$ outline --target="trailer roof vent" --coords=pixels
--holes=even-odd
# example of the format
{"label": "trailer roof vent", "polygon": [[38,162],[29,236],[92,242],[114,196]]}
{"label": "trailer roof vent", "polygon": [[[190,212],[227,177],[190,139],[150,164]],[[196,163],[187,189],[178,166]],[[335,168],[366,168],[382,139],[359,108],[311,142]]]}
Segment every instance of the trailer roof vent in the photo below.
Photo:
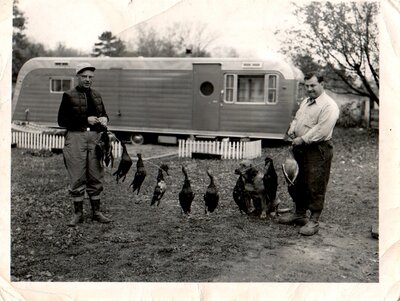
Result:
{"label": "trailer roof vent", "polygon": [[264,67],[262,66],[264,65],[260,62],[245,62],[247,63],[243,63],[242,66],[243,69],[256,69]]}
{"label": "trailer roof vent", "polygon": [[70,64],[68,62],[64,61],[56,61],[54,64],[57,66],[67,66]]}

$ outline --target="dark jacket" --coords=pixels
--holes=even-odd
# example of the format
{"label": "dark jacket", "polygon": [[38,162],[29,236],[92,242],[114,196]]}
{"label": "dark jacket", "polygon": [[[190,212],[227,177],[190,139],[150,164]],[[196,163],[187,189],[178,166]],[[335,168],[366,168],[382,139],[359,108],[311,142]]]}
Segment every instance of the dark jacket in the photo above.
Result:
{"label": "dark jacket", "polygon": [[[73,89],[65,92],[64,92],[58,114],[58,122],[59,126],[67,128],[67,130],[72,131],[80,131],[84,130],[89,127],[87,119],[87,99],[85,94],[83,90],[78,86]],[[108,117],[103,103],[101,95],[94,89],[90,89],[91,94],[97,113],[97,117]]]}

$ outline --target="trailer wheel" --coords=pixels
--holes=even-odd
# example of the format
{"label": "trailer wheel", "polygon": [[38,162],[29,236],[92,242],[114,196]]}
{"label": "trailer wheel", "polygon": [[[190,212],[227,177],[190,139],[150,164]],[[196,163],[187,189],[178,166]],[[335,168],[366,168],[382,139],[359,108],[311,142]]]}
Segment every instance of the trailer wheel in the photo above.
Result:
{"label": "trailer wheel", "polygon": [[134,133],[133,133],[130,138],[130,139],[132,143],[132,144],[137,145],[142,145],[144,142],[144,138],[142,134]]}

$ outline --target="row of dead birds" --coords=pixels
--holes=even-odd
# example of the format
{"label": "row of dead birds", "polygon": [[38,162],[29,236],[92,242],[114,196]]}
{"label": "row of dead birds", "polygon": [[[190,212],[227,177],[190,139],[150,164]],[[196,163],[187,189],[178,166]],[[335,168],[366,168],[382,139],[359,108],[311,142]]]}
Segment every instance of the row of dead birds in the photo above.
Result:
{"label": "row of dead birds", "polygon": [[[182,189],[179,194],[179,201],[183,213],[187,214],[191,214],[191,205],[195,195],[192,190],[189,178],[185,168],[182,165],[182,171],[185,177]],[[167,185],[163,173],[164,172],[168,175],[169,166],[166,164],[161,164],[158,168],[157,182],[153,192],[153,196],[150,205],[154,205],[159,206],[161,200],[167,189]],[[217,208],[219,200],[219,195],[215,185],[213,176],[208,169],[207,173],[210,178],[210,183],[204,195],[205,207],[205,213],[212,212]],[[136,171],[133,179],[129,186],[132,187],[132,192],[139,194],[142,185],[147,174],[141,153],[137,153]],[[120,162],[117,170],[113,174],[116,178],[118,184],[120,180],[124,181],[133,163],[126,149],[126,145],[122,143],[123,150]]]}
{"label": "row of dead birds", "polygon": [[[101,134],[95,149],[98,158],[103,166],[113,166],[114,159],[112,153],[112,146],[111,142],[116,140],[115,135],[106,128]],[[181,168],[185,176],[183,187],[179,194],[179,200],[183,213],[188,214],[191,212],[191,205],[195,195],[192,190],[187,173],[184,167]],[[151,205],[157,204],[158,207],[161,200],[166,191],[167,187],[163,173],[164,171],[168,175],[168,170],[169,168],[167,164],[163,164],[158,168],[157,182],[153,194]],[[204,197],[205,205],[205,213],[212,212],[218,207],[219,195],[216,187],[214,183],[214,179],[209,170],[207,173],[211,180]],[[117,184],[120,180],[125,181],[127,175],[133,163],[127,151],[125,143],[121,142],[121,144],[123,149],[119,165],[117,169],[113,174],[116,178]],[[129,186],[130,188],[132,185],[132,190],[138,194],[147,174],[144,165],[142,157],[139,152],[137,155],[138,158],[136,166],[136,171],[133,179]]]}
{"label": "row of dead birds", "polygon": [[[239,177],[233,190],[233,198],[239,208],[240,212],[248,214],[250,210],[249,197],[246,193],[246,178],[245,174],[238,170],[234,170]],[[179,201],[183,214],[191,214],[191,205],[194,199],[195,194],[192,190],[190,181],[186,169],[182,165],[182,171],[184,175],[184,180],[182,188],[179,194]],[[214,182],[214,177],[208,168],[207,172],[210,182],[203,197],[204,198],[205,214],[214,212],[218,205],[219,199],[219,194],[216,186]],[[158,172],[156,185],[154,189],[150,205],[154,205],[159,206],[161,200],[167,189],[167,184],[164,178],[163,171],[168,175],[169,166],[166,164],[161,164],[158,168]],[[275,200],[277,188],[277,176],[271,159],[267,157],[265,160],[265,167],[269,166],[267,171],[266,169],[263,179],[264,187],[268,186],[269,199]],[[133,179],[129,186],[132,187],[132,192],[139,194],[142,185],[147,174],[143,161],[142,155],[137,153],[136,171]],[[127,175],[133,163],[127,151],[125,144],[121,142],[123,150],[118,168],[113,174],[116,178],[118,184],[120,180],[125,181]],[[288,185],[293,185],[298,173],[298,168],[297,164],[293,158],[289,157],[282,166],[284,175]],[[273,178],[272,184],[271,188],[271,177]]]}

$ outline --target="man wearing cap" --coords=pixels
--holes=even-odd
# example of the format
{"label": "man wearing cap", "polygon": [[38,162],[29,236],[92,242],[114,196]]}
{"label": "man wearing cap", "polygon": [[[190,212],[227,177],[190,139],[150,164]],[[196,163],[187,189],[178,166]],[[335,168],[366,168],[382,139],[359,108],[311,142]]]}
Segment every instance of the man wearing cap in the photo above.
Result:
{"label": "man wearing cap", "polygon": [[[299,231],[300,234],[308,236],[316,234],[319,229],[319,218],[324,207],[325,195],[330,174],[331,162],[333,155],[333,146],[331,142],[334,127],[339,117],[339,109],[336,103],[332,98],[328,96],[324,90],[324,81],[322,76],[317,73],[310,73],[305,75],[304,80],[306,92],[310,96],[302,102],[290,126],[287,134],[292,140],[294,158],[297,162],[299,169],[299,173],[293,185],[289,186],[289,192],[295,204],[296,209],[295,213],[280,217],[278,221],[284,224],[295,224],[302,225]],[[308,209],[311,213],[310,218],[306,215]]]}
{"label": "man wearing cap", "polygon": [[112,221],[100,212],[100,195],[103,189],[103,184],[104,170],[100,163],[100,159],[96,156],[95,147],[100,138],[101,132],[106,129],[108,119],[101,95],[91,87],[94,76],[95,67],[88,63],[81,63],[76,66],[76,75],[78,84],[74,89],[64,92],[58,114],[58,125],[66,128],[65,145],[63,151],[65,165],[70,179],[69,192],[73,202],[74,214],[68,225],[72,227],[83,221],[83,203],[85,190],[90,199],[93,215],[93,219],[101,223],[108,223]]}

